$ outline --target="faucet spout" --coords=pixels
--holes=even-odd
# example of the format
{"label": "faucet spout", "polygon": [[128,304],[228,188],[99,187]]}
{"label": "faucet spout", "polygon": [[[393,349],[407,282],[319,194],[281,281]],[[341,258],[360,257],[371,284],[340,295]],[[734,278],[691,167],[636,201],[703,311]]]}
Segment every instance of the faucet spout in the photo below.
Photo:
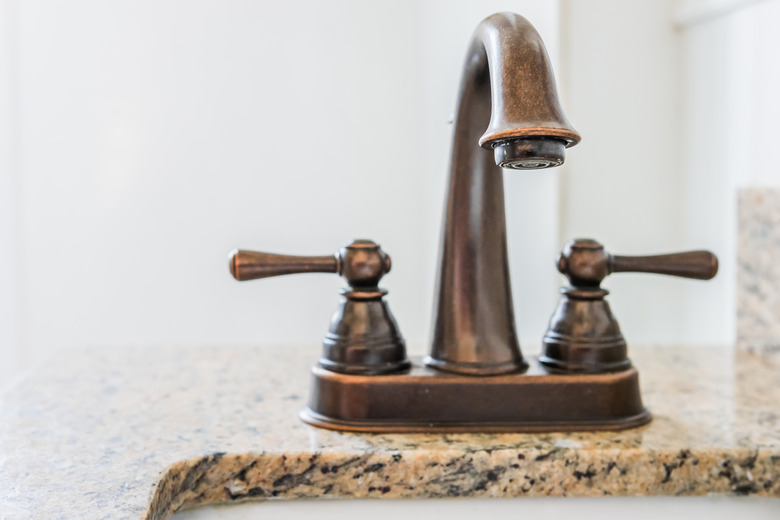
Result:
{"label": "faucet spout", "polygon": [[490,375],[523,371],[527,366],[521,354],[515,326],[507,256],[503,181],[501,168],[536,169],[563,164],[565,149],[579,142],[580,137],[567,120],[559,103],[552,69],[542,38],[526,19],[513,13],[499,13],[486,18],[476,29],[467,53],[457,107],[446,210],[439,262],[440,268],[436,294],[432,352],[426,359],[426,365],[443,371],[475,375]]}

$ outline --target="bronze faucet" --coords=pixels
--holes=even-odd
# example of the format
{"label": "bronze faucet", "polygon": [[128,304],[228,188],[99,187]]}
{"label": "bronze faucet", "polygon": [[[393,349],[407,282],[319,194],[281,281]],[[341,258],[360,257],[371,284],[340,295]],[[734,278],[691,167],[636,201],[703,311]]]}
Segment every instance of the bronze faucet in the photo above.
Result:
{"label": "bronze faucet", "polygon": [[476,29],[467,52],[457,107],[449,181],[449,190],[441,246],[432,353],[425,359],[426,365],[450,372],[475,375],[488,375],[523,371],[527,366],[520,352],[515,326],[507,254],[502,168],[517,169],[535,169],[559,166],[564,162],[565,148],[579,143],[580,137],[567,120],[559,103],[552,68],[544,45],[537,31],[524,17],[510,13],[499,13],[486,18]]}
{"label": "bronze faucet", "polygon": [[490,16],[478,25],[468,50],[459,94],[441,251],[432,349],[426,359],[407,359],[404,340],[377,284],[391,268],[390,258],[371,240],[356,240],[332,256],[298,257],[234,250],[230,260],[231,273],[239,280],[306,272],[340,273],[349,283],[324,339],[321,358],[312,370],[312,392],[300,418],[312,425],[341,430],[382,432],[451,431],[545,431],[621,429],[641,425],[652,419],[641,400],[638,374],[627,356],[627,345],[605,298],[608,292],[599,286],[604,277],[613,272],[648,272],[702,279],[712,278],[718,270],[715,255],[702,251],[645,257],[609,255],[597,241],[582,239],[568,242],[557,262],[558,270],[569,278],[543,340],[544,353],[529,366],[521,354],[514,321],[507,255],[502,169],[536,169],[558,166],[564,162],[565,149],[581,141],[560,108],[550,62],[540,36],[526,19],[510,12]]}

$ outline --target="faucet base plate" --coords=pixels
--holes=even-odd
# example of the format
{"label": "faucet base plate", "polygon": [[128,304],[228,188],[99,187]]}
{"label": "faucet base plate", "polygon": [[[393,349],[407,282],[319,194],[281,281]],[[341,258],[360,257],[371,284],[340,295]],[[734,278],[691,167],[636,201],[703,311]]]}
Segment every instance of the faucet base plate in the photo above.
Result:
{"label": "faucet base plate", "polygon": [[412,369],[404,373],[366,376],[340,374],[315,366],[312,371],[312,391],[308,407],[300,413],[301,419],[308,424],[333,430],[382,433],[457,432],[540,432],[618,430],[640,426],[651,420],[651,415],[642,405],[637,371],[633,367],[619,372],[603,374],[549,374],[535,361],[527,373],[484,377],[467,376],[440,372],[427,367],[418,359],[412,359]]}

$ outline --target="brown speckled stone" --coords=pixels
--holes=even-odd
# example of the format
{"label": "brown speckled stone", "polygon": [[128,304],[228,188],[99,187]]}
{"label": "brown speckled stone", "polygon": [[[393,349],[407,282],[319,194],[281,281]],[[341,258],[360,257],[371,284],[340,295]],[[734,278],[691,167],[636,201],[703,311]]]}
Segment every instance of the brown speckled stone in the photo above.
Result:
{"label": "brown speckled stone", "polygon": [[737,346],[744,349],[757,350],[769,354],[780,354],[780,188],[744,188],[739,190],[738,203],[738,253],[737,276]]}
{"label": "brown speckled stone", "polygon": [[301,349],[217,348],[98,349],[71,351],[40,368],[3,395],[0,407],[0,509],[3,518],[70,518],[165,519],[178,510],[206,503],[262,499],[288,499],[332,496],[377,498],[556,496],[748,494],[780,497],[780,366],[754,354],[715,348],[633,348],[632,356],[640,371],[645,401],[656,417],[650,425],[622,432],[559,434],[447,434],[381,435],[338,433],[305,426],[296,416],[307,395],[310,368],[318,348]]}

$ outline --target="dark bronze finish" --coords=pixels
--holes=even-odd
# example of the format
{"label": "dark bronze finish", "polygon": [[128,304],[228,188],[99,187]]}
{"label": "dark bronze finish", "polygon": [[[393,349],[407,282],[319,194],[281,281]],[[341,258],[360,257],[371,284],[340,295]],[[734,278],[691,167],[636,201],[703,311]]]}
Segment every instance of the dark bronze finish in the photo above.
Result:
{"label": "dark bronze finish", "polygon": [[561,165],[564,159],[564,149],[579,142],[580,136],[569,124],[558,101],[552,69],[543,43],[538,33],[524,17],[510,13],[500,13],[487,18],[476,29],[466,56],[457,109],[450,171],[449,192],[441,248],[432,351],[425,364],[443,371],[473,375],[492,375],[524,371],[527,366],[521,355],[515,327],[507,257],[502,168],[531,169]]}
{"label": "dark bronze finish", "polygon": [[597,430],[614,430],[635,427],[649,422],[652,416],[644,409],[640,395],[637,371],[632,368],[618,373],[591,375],[550,375],[535,363],[526,374],[510,374],[488,377],[475,377],[432,370],[416,360],[409,374],[380,376],[346,376],[315,367],[312,372],[312,389],[308,407],[301,412],[301,419],[312,425],[337,430],[372,432],[541,432]]}
{"label": "dark bronze finish", "polygon": [[344,298],[331,320],[330,327],[323,341],[323,352],[319,362],[322,367],[334,372],[346,374],[385,374],[407,370],[410,364],[405,351],[405,344],[394,318],[383,298],[388,292],[378,287],[379,280],[391,269],[390,257],[384,253],[378,245],[368,240],[356,240],[331,256],[302,257],[236,250],[230,254],[230,270],[234,277],[241,281],[295,273],[316,272],[338,273],[348,281],[350,289],[341,291]]}
{"label": "dark bronze finish", "polygon": [[558,270],[569,278],[570,286],[561,289],[562,296],[552,317],[543,341],[543,352],[539,361],[550,370],[555,372],[596,374],[614,372],[629,369],[631,364],[627,356],[627,344],[605,298],[608,292],[599,285],[608,274],[619,272],[639,272],[663,274],[705,280],[713,278],[717,274],[718,264],[716,256],[707,251],[697,251],[664,255],[636,257],[610,255],[599,242],[588,239],[578,239],[567,243],[557,261]]}
{"label": "dark bronze finish", "polygon": [[377,287],[381,277],[390,270],[390,260],[373,241],[355,241],[333,256],[299,257],[237,251],[231,255],[231,272],[239,280],[306,272],[337,272],[346,278],[350,285],[323,341],[323,354],[312,372],[312,388],[308,405],[299,415],[308,424],[338,430],[373,432],[527,432],[613,430],[635,427],[652,420],[642,403],[637,372],[626,357],[626,343],[604,297],[608,294],[599,284],[611,272],[641,271],[707,279],[717,272],[717,259],[708,251],[649,257],[610,256],[599,243],[587,239],[568,243],[558,262],[558,269],[570,279],[544,339],[544,354],[529,368],[521,354],[515,328],[507,256],[502,168],[537,169],[562,165],[566,149],[581,139],[566,119],[558,101],[552,70],[541,37],[524,17],[505,12],[485,19],[476,29],[467,54],[458,100],[436,295],[433,343],[429,357],[409,363],[398,327],[383,298],[387,292]]}
{"label": "dark bronze finish", "polygon": [[294,256],[239,250],[233,250],[230,255],[230,272],[237,281],[243,281],[292,274],[313,272],[326,273],[338,273],[340,260],[339,255],[321,256]]}

